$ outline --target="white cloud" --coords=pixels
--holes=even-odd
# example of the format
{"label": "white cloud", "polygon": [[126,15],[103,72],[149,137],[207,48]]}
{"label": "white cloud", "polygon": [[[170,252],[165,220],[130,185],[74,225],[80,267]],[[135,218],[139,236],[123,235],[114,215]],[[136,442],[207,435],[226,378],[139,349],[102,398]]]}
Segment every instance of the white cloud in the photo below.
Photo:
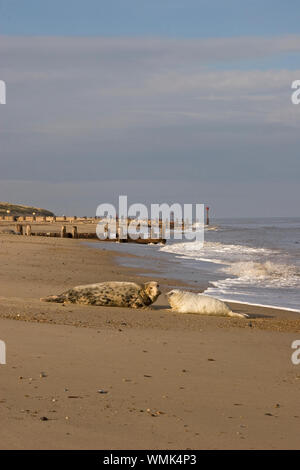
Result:
{"label": "white cloud", "polygon": [[[294,53],[300,54],[300,35],[277,38],[172,39],[118,38],[76,38],[0,37],[1,77],[7,84],[7,105],[0,110],[1,178],[59,182],[63,180],[131,180],[134,174],[137,181],[157,179],[171,181],[179,177],[210,182],[224,180],[224,184],[232,185],[234,179],[277,178],[281,172],[281,161],[287,162],[286,180],[295,178],[299,171],[299,164],[296,160],[300,119],[300,106],[291,106],[291,82],[300,78],[300,70],[290,70],[280,66],[281,57]],[[272,69],[246,68],[245,61],[258,59],[276,60],[277,66]]]}
{"label": "white cloud", "polygon": [[[286,116],[286,125],[289,125],[289,87],[294,78],[300,76],[300,70],[237,70],[231,61],[257,57],[268,57],[275,54],[290,52],[300,52],[300,36],[278,38],[244,38],[177,40],[164,39],[68,38],[30,38],[1,37],[0,52],[2,59],[2,73],[7,82],[10,94],[8,114],[12,113],[13,123],[9,129],[19,132],[27,131],[69,135],[90,133],[97,130],[102,131],[139,127],[174,125],[176,116],[176,124],[186,124],[186,117],[211,120],[239,122],[241,118],[255,123],[273,122],[278,110]],[[209,66],[218,64],[220,60],[232,70],[216,69]],[[0,123],[2,128],[9,130],[2,116]]]}

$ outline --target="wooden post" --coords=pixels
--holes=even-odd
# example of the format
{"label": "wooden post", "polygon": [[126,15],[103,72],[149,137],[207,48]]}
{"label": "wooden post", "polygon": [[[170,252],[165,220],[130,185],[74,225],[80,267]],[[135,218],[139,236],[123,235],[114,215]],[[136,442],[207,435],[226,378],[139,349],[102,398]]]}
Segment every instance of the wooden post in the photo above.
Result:
{"label": "wooden post", "polygon": [[209,208],[207,205],[206,210],[206,225],[209,225]]}
{"label": "wooden post", "polygon": [[31,236],[31,226],[30,225],[26,225],[25,235],[27,236]]}
{"label": "wooden post", "polygon": [[23,231],[22,226],[21,224],[17,224],[16,227],[16,232],[21,235],[22,235]]}
{"label": "wooden post", "polygon": [[123,239],[123,227],[119,225],[118,228],[118,239],[121,240]]}
{"label": "wooden post", "polygon": [[166,235],[166,224],[163,222],[161,222],[161,238],[164,239],[165,239]]}
{"label": "wooden post", "polygon": [[66,230],[66,226],[62,226],[61,229],[61,238],[65,238],[66,236],[66,232],[67,234]]}
{"label": "wooden post", "polygon": [[73,226],[72,229],[72,238],[77,239],[78,237],[78,233],[77,226]]}
{"label": "wooden post", "polygon": [[153,224],[155,223],[151,224],[150,233],[150,238],[153,239],[157,238],[157,231],[155,225]]}

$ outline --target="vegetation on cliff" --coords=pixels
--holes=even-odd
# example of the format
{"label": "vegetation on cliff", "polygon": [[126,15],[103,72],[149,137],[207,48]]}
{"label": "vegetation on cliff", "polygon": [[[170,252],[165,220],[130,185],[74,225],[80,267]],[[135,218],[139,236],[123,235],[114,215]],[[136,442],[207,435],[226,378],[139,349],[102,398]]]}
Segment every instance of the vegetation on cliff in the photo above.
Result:
{"label": "vegetation on cliff", "polygon": [[0,202],[0,215],[26,216],[30,216],[30,215],[34,214],[38,216],[51,216],[55,215],[52,212],[45,209],[28,206],[16,204],[13,204],[5,202]]}

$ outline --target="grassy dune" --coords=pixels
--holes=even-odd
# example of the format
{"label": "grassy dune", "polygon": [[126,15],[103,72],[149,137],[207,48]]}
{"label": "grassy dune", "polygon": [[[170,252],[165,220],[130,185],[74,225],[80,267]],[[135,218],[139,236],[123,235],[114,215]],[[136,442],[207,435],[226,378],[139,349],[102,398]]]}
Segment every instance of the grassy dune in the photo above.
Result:
{"label": "grassy dune", "polygon": [[54,214],[50,211],[40,208],[33,207],[22,205],[12,204],[5,202],[0,202],[0,215],[8,215],[7,211],[10,211],[9,215],[20,215],[18,216],[27,215],[32,215],[33,211],[38,216],[53,216]]}

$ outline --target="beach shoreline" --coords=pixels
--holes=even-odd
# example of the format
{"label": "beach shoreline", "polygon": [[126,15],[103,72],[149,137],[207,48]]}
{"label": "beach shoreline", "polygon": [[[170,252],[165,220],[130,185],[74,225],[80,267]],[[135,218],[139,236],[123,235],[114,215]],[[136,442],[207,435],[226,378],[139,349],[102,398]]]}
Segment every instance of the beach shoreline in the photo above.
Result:
{"label": "beach shoreline", "polygon": [[[2,377],[0,388],[0,416],[3,423],[0,448],[95,448],[110,449],[297,448],[297,430],[300,417],[298,368],[291,363],[291,343],[300,335],[300,321],[298,313],[243,304],[232,304],[234,311],[250,314],[251,319],[243,319],[176,314],[168,309],[164,294],[150,309],[140,310],[120,308],[50,304],[39,302],[41,297],[61,292],[73,286],[109,280],[145,282],[156,277],[116,263],[115,252],[88,247],[76,240],[0,235],[1,280],[0,285],[0,338],[7,344],[7,364],[0,366]],[[163,293],[175,285],[187,289],[191,286],[187,283],[164,277],[159,279]]]}

